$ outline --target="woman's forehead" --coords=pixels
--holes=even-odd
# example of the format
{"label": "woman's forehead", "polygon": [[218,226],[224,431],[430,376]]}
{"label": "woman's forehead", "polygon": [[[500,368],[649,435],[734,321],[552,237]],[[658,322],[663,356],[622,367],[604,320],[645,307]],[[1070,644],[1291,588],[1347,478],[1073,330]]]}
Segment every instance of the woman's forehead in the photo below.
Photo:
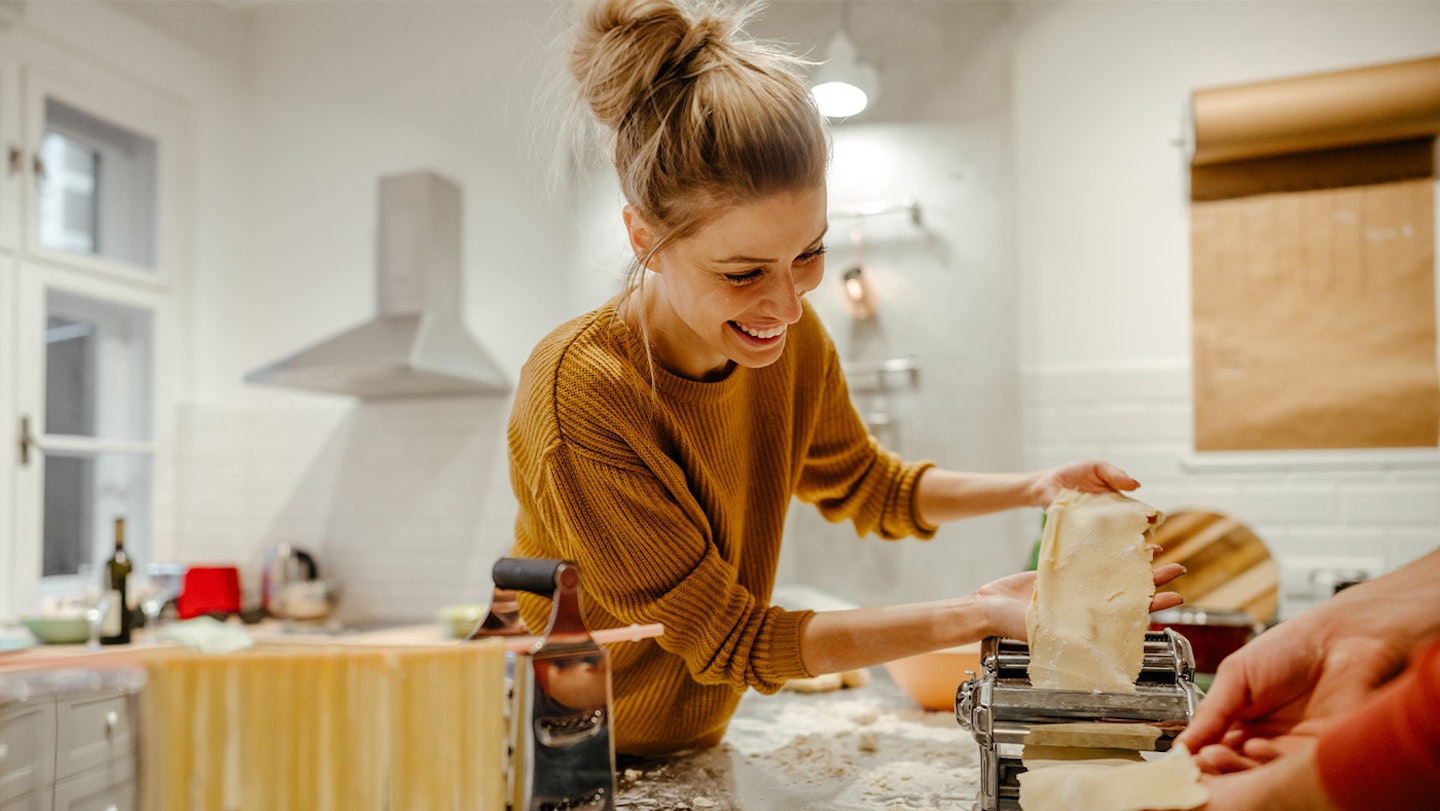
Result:
{"label": "woman's forehead", "polygon": [[732,254],[741,257],[776,259],[796,250],[805,248],[823,236],[827,225],[827,199],[824,186],[814,189],[781,192],[751,201],[733,204],[719,210],[694,233],[690,240],[695,248],[708,253],[717,252],[711,259],[725,259]]}

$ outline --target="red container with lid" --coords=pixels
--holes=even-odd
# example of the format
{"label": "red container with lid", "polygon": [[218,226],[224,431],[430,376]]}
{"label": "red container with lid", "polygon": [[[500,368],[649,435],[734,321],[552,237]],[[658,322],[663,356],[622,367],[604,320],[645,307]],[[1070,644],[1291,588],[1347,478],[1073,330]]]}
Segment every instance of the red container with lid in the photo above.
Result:
{"label": "red container with lid", "polygon": [[239,572],[237,566],[190,566],[185,574],[181,592],[176,601],[178,617],[186,619],[209,614],[238,614],[240,610],[241,594]]}
{"label": "red container with lid", "polygon": [[1247,612],[1235,610],[1192,608],[1173,608],[1151,614],[1150,630],[1174,629],[1189,641],[1196,661],[1196,672],[1214,674],[1221,661],[1246,643],[1261,630],[1259,624]]}

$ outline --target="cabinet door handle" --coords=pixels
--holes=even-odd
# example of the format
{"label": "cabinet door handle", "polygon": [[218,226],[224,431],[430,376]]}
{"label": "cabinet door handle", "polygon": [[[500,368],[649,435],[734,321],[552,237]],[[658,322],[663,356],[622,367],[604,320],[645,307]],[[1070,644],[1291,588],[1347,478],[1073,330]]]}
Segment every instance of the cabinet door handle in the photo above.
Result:
{"label": "cabinet door handle", "polygon": [[20,147],[12,144],[8,149],[8,172],[12,177],[22,171],[24,166],[24,152]]}
{"label": "cabinet door handle", "polygon": [[106,733],[107,737],[112,737],[119,723],[119,717],[118,712],[112,710],[106,713],[105,721]]}

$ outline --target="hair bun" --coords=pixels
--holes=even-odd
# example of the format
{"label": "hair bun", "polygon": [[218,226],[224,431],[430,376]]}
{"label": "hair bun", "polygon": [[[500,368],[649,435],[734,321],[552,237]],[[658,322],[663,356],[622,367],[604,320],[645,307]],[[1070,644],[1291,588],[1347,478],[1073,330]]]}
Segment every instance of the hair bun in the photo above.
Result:
{"label": "hair bun", "polygon": [[683,69],[689,73],[697,56],[708,47],[727,44],[738,23],[712,14],[692,21],[674,0],[592,0],[582,3],[568,54],[568,69],[577,84],[578,94],[602,125],[617,127],[640,99],[649,94],[663,77]]}

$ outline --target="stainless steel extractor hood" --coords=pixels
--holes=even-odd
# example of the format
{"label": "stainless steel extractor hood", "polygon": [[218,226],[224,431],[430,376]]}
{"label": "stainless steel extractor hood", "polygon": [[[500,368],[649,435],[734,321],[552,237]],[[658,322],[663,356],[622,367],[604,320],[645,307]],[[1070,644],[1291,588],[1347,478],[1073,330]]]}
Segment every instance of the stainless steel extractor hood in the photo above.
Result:
{"label": "stainless steel extractor hood", "polygon": [[474,394],[501,394],[511,390],[506,375],[465,325],[462,313],[462,200],[459,185],[433,172],[421,171],[381,177],[378,224],[377,290],[378,312],[372,319],[245,375],[247,382],[348,394],[366,398],[384,398]]}

